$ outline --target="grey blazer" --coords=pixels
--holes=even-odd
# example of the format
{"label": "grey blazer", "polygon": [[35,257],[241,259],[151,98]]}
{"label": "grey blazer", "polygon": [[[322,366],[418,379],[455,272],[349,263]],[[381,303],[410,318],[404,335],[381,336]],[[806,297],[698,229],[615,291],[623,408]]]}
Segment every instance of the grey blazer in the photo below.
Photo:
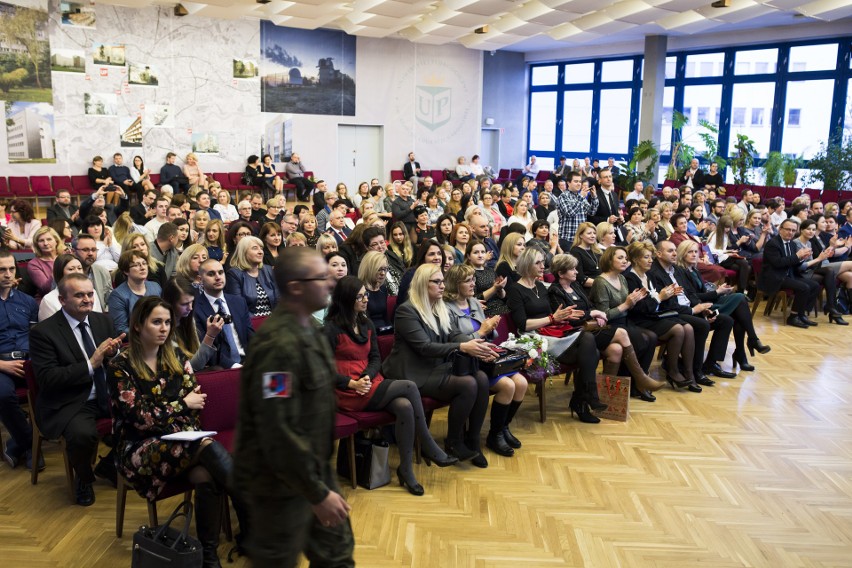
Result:
{"label": "grey blazer", "polygon": [[460,343],[450,341],[453,332],[437,334],[422,321],[414,308],[408,301],[397,308],[394,319],[394,344],[391,352],[382,364],[382,375],[389,380],[411,380],[420,388],[428,387],[435,388],[450,374],[451,365],[447,358],[460,347]]}
{"label": "grey blazer", "polygon": [[470,309],[470,315],[465,315],[455,302],[446,302],[450,317],[454,339],[462,340],[481,339],[492,339],[496,334],[496,330],[487,336],[483,336],[477,331],[475,332],[471,320],[475,320],[481,324],[487,319],[479,302],[474,298],[470,298],[468,302]]}

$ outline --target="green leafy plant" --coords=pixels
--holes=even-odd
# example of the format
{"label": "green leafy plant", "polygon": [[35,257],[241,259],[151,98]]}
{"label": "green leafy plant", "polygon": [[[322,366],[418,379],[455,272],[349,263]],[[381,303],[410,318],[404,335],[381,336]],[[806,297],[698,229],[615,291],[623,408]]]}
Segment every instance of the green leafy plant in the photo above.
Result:
{"label": "green leafy plant", "polygon": [[811,171],[806,183],[821,182],[824,189],[835,190],[844,190],[852,188],[852,137],[848,137],[844,140],[838,132],[834,138],[838,143],[820,143],[820,148],[807,164]]}
{"label": "green leafy plant", "polygon": [[803,161],[802,156],[785,155],[783,160],[782,171],[783,182],[785,187],[791,187],[795,186],[798,176],[798,169],[802,167]]}
{"label": "green leafy plant", "polygon": [[727,165],[727,160],[718,154],[718,136],[719,130],[717,125],[705,120],[699,120],[699,125],[705,130],[697,132],[707,149],[702,153],[702,157],[706,160],[708,164],[714,162],[718,164],[720,171],[724,172]]}
{"label": "green leafy plant", "polygon": [[735,153],[729,158],[729,164],[733,170],[734,184],[751,184],[752,169],[757,151],[754,145],[754,141],[745,134],[736,133],[737,141],[734,147]]}
{"label": "green leafy plant", "polygon": [[650,182],[655,177],[659,158],[659,151],[651,140],[643,140],[634,147],[631,160],[628,162],[623,162],[619,164],[619,168],[620,172],[616,182],[619,187],[626,190],[632,190],[634,184],[638,181],[646,183]]}
{"label": "green leafy plant", "polygon": [[765,185],[776,187],[782,185],[783,175],[784,157],[780,152],[774,151],[769,153],[763,167],[765,178]]}
{"label": "green leafy plant", "polygon": [[684,168],[690,163],[695,154],[695,148],[683,141],[682,134],[683,128],[688,124],[689,118],[684,114],[675,110],[672,114],[672,126],[674,133],[674,139],[675,143],[670,154],[670,161],[665,178],[676,181],[679,177],[679,171]]}

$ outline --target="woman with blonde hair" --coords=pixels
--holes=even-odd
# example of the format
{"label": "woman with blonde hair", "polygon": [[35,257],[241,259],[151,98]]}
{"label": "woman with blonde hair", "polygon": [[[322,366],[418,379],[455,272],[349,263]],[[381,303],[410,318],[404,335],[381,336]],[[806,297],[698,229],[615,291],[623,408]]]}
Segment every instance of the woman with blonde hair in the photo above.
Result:
{"label": "woman with blonde hair", "polygon": [[509,225],[516,223],[522,224],[526,229],[525,237],[528,240],[533,237],[531,230],[532,223],[536,220],[534,214],[530,212],[529,204],[524,199],[519,199],[515,204],[512,215],[507,219],[506,224]]}
{"label": "woman with blonde hair", "polygon": [[585,222],[580,224],[576,232],[570,253],[579,260],[577,281],[586,289],[590,289],[595,278],[601,274],[600,263],[601,255],[603,251],[598,244],[596,226],[590,222]]}
{"label": "woman with blonde hair", "polygon": [[195,285],[200,284],[200,277],[199,272],[201,264],[209,258],[207,248],[203,245],[196,243],[185,248],[178,258],[176,265],[176,275],[180,276]]}
{"label": "woman with blonde hair", "polygon": [[[451,340],[453,332],[449,312],[443,299],[444,279],[441,266],[433,263],[424,263],[417,268],[411,282],[409,299],[396,310],[394,325],[395,341],[391,352],[382,365],[382,371],[386,380],[411,380],[417,385],[420,393],[449,403],[448,426],[445,448],[448,454],[462,461],[474,459],[473,464],[479,467],[487,467],[487,461],[480,452],[480,433],[488,406],[488,380],[486,374],[477,370],[473,359],[489,360],[497,356],[492,346],[482,339],[473,339],[461,342]],[[459,361],[447,361],[451,356]],[[453,355],[458,352],[469,357]]]}
{"label": "woman with blonde hair", "polygon": [[665,230],[660,224],[662,217],[659,209],[655,207],[647,210],[644,218],[647,237],[654,245],[661,241],[669,238]]}
{"label": "woman with blonde hair", "polygon": [[[337,242],[331,234],[324,233],[318,237],[315,247],[323,256],[325,256],[332,252],[338,251],[339,249]],[[309,241],[307,246],[310,246]]]}
{"label": "woman with blonde hair", "polygon": [[659,203],[657,207],[659,209],[661,218],[659,224],[665,231],[667,240],[671,236],[674,231],[674,229],[671,223],[671,219],[675,212],[672,202],[664,201]]}
{"label": "woman with blonde hair", "polygon": [[117,218],[112,227],[112,233],[113,237],[118,243],[122,243],[128,234],[134,232],[134,224],[129,212],[124,212]]}
{"label": "woman with blonde hair", "polygon": [[750,239],[746,234],[733,240],[730,234],[737,222],[743,220],[744,214],[736,207],[731,210],[731,215],[724,215],[719,219],[715,233],[710,238],[708,243],[720,266],[737,272],[739,292],[746,294],[751,269],[750,265],[743,255],[739,254],[739,247]]}
{"label": "woman with blonde hair", "polygon": [[277,304],[278,293],[273,274],[272,267],[263,264],[264,249],[262,241],[258,238],[253,236],[247,236],[240,240],[231,258],[230,266],[227,270],[225,292],[243,297],[252,316],[269,316]]}
{"label": "woman with blonde hair", "polygon": [[150,248],[144,234],[140,233],[131,233],[124,238],[121,242],[121,251],[134,250],[139,250],[144,252],[148,259],[149,273],[149,280],[159,281],[160,277],[159,274],[162,264],[150,255]]}
{"label": "woman with blonde hair", "polygon": [[[452,327],[462,336],[472,339],[479,338],[490,340],[496,338],[496,329],[501,319],[499,315],[487,318],[479,302],[475,297],[475,270],[470,264],[459,264],[446,272],[446,286],[444,292],[444,300],[448,308]],[[486,446],[496,453],[503,456],[512,456],[515,449],[521,448],[521,442],[509,431],[509,425],[524,399],[528,384],[524,376],[517,372],[508,374],[489,377],[490,390],[496,394],[491,409],[490,428],[486,441]]]}
{"label": "woman with blonde hair", "polygon": [[203,210],[198,210],[194,212],[192,220],[190,233],[193,242],[200,242],[203,238],[210,220],[210,216],[208,212]]}
{"label": "woman with blonde hair", "polygon": [[31,279],[37,290],[34,297],[38,300],[51,291],[56,285],[53,278],[53,268],[55,259],[66,251],[65,243],[51,227],[42,227],[33,234],[33,250],[36,256],[27,263],[27,270]]}
{"label": "woman with blonde hair", "polygon": [[207,247],[209,258],[217,260],[224,263],[228,254],[225,236],[225,230],[223,222],[218,219],[211,219],[199,243]]}
{"label": "woman with blonde hair", "polygon": [[525,240],[525,235],[520,233],[510,233],[503,238],[500,247],[500,253],[495,268],[495,275],[506,278],[506,287],[507,293],[511,286],[521,278],[516,269],[517,260],[524,251],[526,247]]}
{"label": "woman with blonde hair", "polygon": [[184,175],[188,178],[190,187],[197,186],[208,190],[208,182],[206,176],[202,171],[199,166],[196,154],[194,153],[188,153],[185,159],[185,164],[183,169]]}
{"label": "woman with blonde hair", "polygon": [[230,194],[227,190],[221,189],[216,195],[217,203],[213,206],[214,210],[218,211],[223,222],[227,225],[239,219],[239,214],[237,210],[231,202],[231,198]]}
{"label": "woman with blonde hair", "polygon": [[616,244],[615,226],[605,221],[600,223],[596,227],[596,239],[599,247],[604,250]]}
{"label": "woman with blonde hair", "polygon": [[306,237],[307,247],[318,247],[318,241],[320,238],[320,234],[318,230],[316,217],[312,214],[308,213],[300,222],[298,226],[298,232],[302,234]]}
{"label": "woman with blonde hair", "polygon": [[388,266],[388,260],[383,252],[369,250],[362,258],[359,266],[357,275],[369,296],[366,314],[377,328],[385,327],[389,325],[387,309],[387,304],[390,293],[387,282]]}

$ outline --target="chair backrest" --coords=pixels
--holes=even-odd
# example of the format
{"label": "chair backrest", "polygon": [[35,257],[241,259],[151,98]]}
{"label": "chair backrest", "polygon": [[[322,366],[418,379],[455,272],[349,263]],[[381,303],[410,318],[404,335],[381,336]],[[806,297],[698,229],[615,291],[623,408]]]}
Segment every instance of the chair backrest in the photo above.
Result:
{"label": "chair backrest", "polygon": [[550,176],[552,172],[548,170],[540,170],[536,177],[536,181],[540,183],[542,183],[546,181]]}
{"label": "chair backrest", "polygon": [[25,176],[11,176],[8,178],[9,184],[9,188],[14,195],[26,195],[31,193],[29,182],[29,178]]}
{"label": "chair backrest", "polygon": [[390,177],[391,181],[403,181],[404,179],[404,174],[403,170],[391,170],[390,173]]}
{"label": "chair backrest", "polygon": [[57,192],[61,190],[66,190],[70,191],[73,188],[70,176],[51,176],[51,181],[54,191]]}
{"label": "chair backrest", "polygon": [[91,186],[88,176],[84,175],[78,175],[74,176],[71,176],[71,180],[73,188],[76,192],[92,192],[95,190]]}
{"label": "chair backrest", "polygon": [[434,185],[438,186],[442,184],[444,180],[443,170],[431,170],[430,174],[433,179]]}
{"label": "chair backrest", "polygon": [[753,275],[756,281],[758,281],[762,269],[762,265],[763,259],[760,255],[752,258],[750,262],[752,267]]}
{"label": "chair backrest", "polygon": [[31,409],[33,410],[32,414],[34,417],[35,401],[38,399],[39,389],[31,359],[24,362],[24,376],[27,388],[28,400]]}
{"label": "chair backrest", "polygon": [[33,191],[37,194],[42,196],[51,195],[53,191],[51,185],[49,176],[30,176],[29,180]]}
{"label": "chair backrest", "polygon": [[500,169],[498,175],[499,179],[508,179],[510,175],[510,170],[508,169]]}
{"label": "chair backrest", "polygon": [[397,301],[397,296],[388,296],[387,301],[387,322],[393,322],[393,316],[395,312]]}
{"label": "chair backrest", "polygon": [[160,184],[160,174],[158,173],[151,173],[150,175],[150,179],[151,183],[155,186],[159,186]]}
{"label": "chair backrest", "polygon": [[228,369],[227,370],[203,372],[196,374],[196,380],[201,388],[201,392],[207,395],[205,406],[201,414],[201,427],[205,430],[213,430],[221,433],[235,431],[237,424],[240,394],[240,369]]}
{"label": "chair backrest", "polygon": [[512,170],[511,168],[510,178],[513,182],[515,180],[522,174],[523,170],[521,169],[513,168]]}
{"label": "chair backrest", "polygon": [[267,318],[267,316],[253,316],[251,319],[251,326],[253,330],[257,331],[263,323]]}
{"label": "chair backrest", "polygon": [[242,185],[242,178],[243,172],[228,172],[228,178],[229,182],[232,187],[238,187]]}

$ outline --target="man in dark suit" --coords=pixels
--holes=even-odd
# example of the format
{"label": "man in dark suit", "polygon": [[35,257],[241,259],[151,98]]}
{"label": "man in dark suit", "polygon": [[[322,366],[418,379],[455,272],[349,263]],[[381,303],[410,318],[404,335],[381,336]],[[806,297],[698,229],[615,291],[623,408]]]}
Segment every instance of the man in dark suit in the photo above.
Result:
{"label": "man in dark suit", "polygon": [[796,252],[791,242],[799,225],[794,221],[787,219],[780,224],[778,236],[773,237],[765,244],[763,252],[763,264],[758,283],[759,288],[770,296],[782,289],[792,289],[794,293],[792,312],[787,320],[787,324],[800,329],[818,325],[805,315],[814,307],[820,288],[819,284],[813,280],[801,276],[798,271],[799,265],[812,256],[812,250],[804,247]]}
{"label": "man in dark suit", "polygon": [[351,230],[346,227],[345,222],[345,216],[341,209],[335,208],[329,216],[329,227],[327,232],[335,238],[339,247],[344,243],[351,233]]}
{"label": "man in dark suit", "polygon": [[600,188],[596,190],[598,201],[598,206],[595,212],[590,216],[588,220],[596,225],[602,222],[608,222],[612,224],[623,220],[620,209],[618,193],[614,185],[613,177],[611,171],[606,168],[600,171],[599,178]]}
{"label": "man in dark suit", "polygon": [[[697,383],[706,386],[711,386],[715,383],[707,377],[707,373],[714,374],[723,378],[734,378],[735,374],[723,371],[716,362],[723,359],[729,337],[733,327],[733,319],[727,316],[711,321],[701,315],[711,307],[712,303],[700,303],[693,306],[685,293],[681,290],[680,294],[665,301],[661,309],[678,311],[678,317],[693,327],[695,350],[692,365],[693,374]],[[672,284],[681,286],[677,275],[683,270],[676,266],[677,258],[675,245],[667,240],[657,242],[657,257],[647,275],[658,291]],[[711,329],[715,330],[713,342],[705,360],[704,354],[705,346]],[[681,279],[689,277],[685,274],[680,274]]]}
{"label": "man in dark suit", "polygon": [[202,290],[198,293],[193,310],[200,341],[204,339],[209,319],[216,314],[223,314],[226,324],[215,340],[213,345],[217,352],[216,357],[210,361],[210,365],[217,365],[227,369],[241,366],[250,340],[254,332],[251,326],[250,315],[246,302],[241,296],[224,293],[226,278],[222,264],[218,261],[210,259],[201,264],[199,271],[201,279]]}
{"label": "man in dark suit", "polygon": [[419,162],[415,161],[415,156],[413,151],[408,154],[408,162],[405,163],[403,169],[403,175],[405,180],[411,181],[415,189],[418,185],[419,179],[421,176],[421,168]]}
{"label": "man in dark suit", "polygon": [[71,204],[71,196],[69,190],[61,190],[57,192],[55,205],[50,206],[47,210],[47,221],[49,222],[55,219],[60,219],[67,220],[73,227],[78,219],[79,215],[77,206]]}
{"label": "man in dark suit", "polygon": [[153,190],[146,190],[143,195],[140,203],[131,207],[129,212],[133,222],[143,228],[150,220],[156,216],[156,208],[153,206],[157,196],[157,192]]}
{"label": "man in dark suit", "polygon": [[567,176],[571,171],[571,166],[567,163],[567,159],[564,155],[559,158],[559,166],[550,174],[549,179],[555,184],[559,182],[560,180],[567,181]]}
{"label": "man in dark suit", "polygon": [[469,223],[476,239],[480,240],[486,246],[487,258],[486,265],[490,268],[494,268],[499,257],[499,248],[494,239],[490,237],[490,228],[488,219],[479,210],[471,216]]}
{"label": "man in dark suit", "polygon": [[[106,360],[117,352],[124,335],[116,336],[112,321],[108,315],[92,312],[94,289],[91,281],[82,274],[71,274],[64,277],[58,285],[59,297],[62,309],[32,328],[30,334],[30,355],[40,390],[35,410],[39,426],[46,437],[54,439],[64,437],[69,461],[76,475],[76,500],[79,505],[88,506],[94,504],[95,498],[93,487],[94,475],[90,462],[98,446],[96,419],[110,417],[105,367]],[[111,451],[94,470],[111,482],[115,480],[115,468]]]}

